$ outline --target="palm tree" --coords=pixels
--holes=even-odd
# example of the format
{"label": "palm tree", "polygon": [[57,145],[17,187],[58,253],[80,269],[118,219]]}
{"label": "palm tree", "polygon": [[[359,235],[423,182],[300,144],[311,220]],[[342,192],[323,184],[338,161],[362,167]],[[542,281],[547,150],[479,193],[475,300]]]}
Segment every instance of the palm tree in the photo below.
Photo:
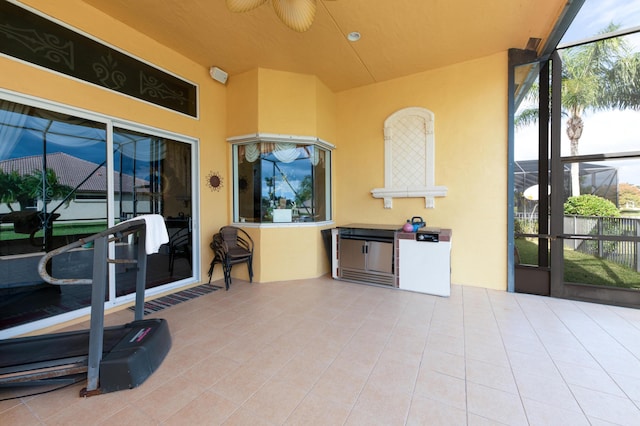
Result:
{"label": "palm tree", "polygon": [[[570,156],[579,156],[579,142],[584,129],[583,114],[587,111],[596,111],[616,109],[640,109],[640,54],[631,50],[623,38],[613,37],[566,49],[560,52],[563,64],[562,75],[562,100],[563,114],[567,116],[566,133],[570,141]],[[525,109],[515,118],[516,126],[529,124],[537,119],[537,110]],[[580,196],[579,163],[575,162],[571,166],[572,196]],[[599,35],[610,34],[618,29],[619,25],[611,24],[598,33]],[[529,93],[537,93],[537,87],[532,87]]]}
{"label": "palm tree", "polygon": [[[13,210],[11,203],[18,202],[21,210],[33,204],[35,200],[41,200],[45,203],[48,203],[54,199],[63,199],[66,206],[71,202],[68,196],[73,190],[70,186],[64,185],[59,183],[58,178],[54,170],[49,168],[44,172],[35,170],[30,174],[22,176],[16,171],[7,173],[0,170],[0,202],[5,203],[12,212]],[[44,193],[43,190],[43,179],[44,181]]]}

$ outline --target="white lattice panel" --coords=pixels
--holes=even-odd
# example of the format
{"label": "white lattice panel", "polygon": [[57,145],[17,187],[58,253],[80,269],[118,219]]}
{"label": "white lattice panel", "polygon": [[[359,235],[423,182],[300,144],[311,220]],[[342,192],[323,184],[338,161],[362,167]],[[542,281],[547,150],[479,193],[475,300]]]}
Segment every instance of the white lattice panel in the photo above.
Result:
{"label": "white lattice panel", "polygon": [[425,149],[426,144],[425,125],[425,121],[422,117],[416,116],[408,116],[397,121],[392,127],[392,134],[393,134],[391,146],[392,152],[392,187],[412,187],[425,185],[425,172],[427,168]]}
{"label": "white lattice panel", "polygon": [[371,192],[375,198],[384,198],[384,208],[392,208],[392,198],[425,197],[425,208],[433,208],[435,204],[434,197],[447,196],[447,187],[435,185],[435,152],[434,119],[433,113],[424,108],[410,107],[395,112],[386,119],[384,127],[385,149],[385,188],[374,188]]}

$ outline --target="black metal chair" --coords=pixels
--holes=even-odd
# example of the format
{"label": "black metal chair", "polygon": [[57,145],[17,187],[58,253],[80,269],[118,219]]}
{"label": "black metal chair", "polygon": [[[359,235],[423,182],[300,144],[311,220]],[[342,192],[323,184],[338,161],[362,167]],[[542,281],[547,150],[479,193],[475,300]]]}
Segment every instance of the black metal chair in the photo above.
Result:
{"label": "black metal chair", "polygon": [[226,226],[221,228],[218,233],[214,235],[210,246],[214,252],[214,257],[210,265],[209,272],[209,283],[211,280],[215,264],[220,263],[223,267],[226,291],[232,282],[231,275],[231,270],[234,264],[247,263],[249,279],[252,283],[253,271],[252,265],[254,244],[250,236],[242,229],[234,226]]}
{"label": "black metal chair", "polygon": [[191,233],[188,228],[182,228],[174,233],[171,237],[169,243],[169,268],[170,276],[173,276],[174,265],[176,258],[184,258],[188,260],[190,268],[191,267],[192,257],[192,252]]}

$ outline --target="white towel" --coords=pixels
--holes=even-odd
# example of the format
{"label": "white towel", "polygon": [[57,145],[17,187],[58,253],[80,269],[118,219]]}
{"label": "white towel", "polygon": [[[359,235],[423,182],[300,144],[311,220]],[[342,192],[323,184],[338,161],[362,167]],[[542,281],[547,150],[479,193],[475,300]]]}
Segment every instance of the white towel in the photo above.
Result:
{"label": "white towel", "polygon": [[169,242],[168,232],[166,226],[163,216],[156,214],[151,214],[147,215],[141,215],[127,221],[142,219],[144,219],[146,223],[146,237],[145,250],[147,255],[157,253],[161,245]]}

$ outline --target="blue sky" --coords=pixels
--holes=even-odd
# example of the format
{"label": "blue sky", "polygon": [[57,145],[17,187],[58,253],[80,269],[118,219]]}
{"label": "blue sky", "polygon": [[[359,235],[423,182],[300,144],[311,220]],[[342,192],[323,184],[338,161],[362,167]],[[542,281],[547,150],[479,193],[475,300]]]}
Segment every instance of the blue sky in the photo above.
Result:
{"label": "blue sky", "polygon": [[561,44],[579,40],[590,37],[596,34],[610,23],[620,24],[622,28],[627,28],[640,26],[640,1],[636,0],[586,0],[583,6],[570,27],[563,37]]}
{"label": "blue sky", "polygon": [[[640,111],[619,111],[586,112],[583,116],[584,128],[579,147],[581,154],[590,154],[604,152],[640,151]],[[621,29],[640,27],[640,0],[586,0],[582,8],[561,41],[560,45],[585,39],[595,35],[612,22],[621,25]],[[537,158],[537,124],[516,130],[515,160],[523,160]],[[640,185],[640,160],[612,163],[604,162],[618,168],[619,181]],[[626,38],[630,45],[640,52],[640,33]],[[562,155],[569,155],[568,141],[563,125],[562,134]]]}

